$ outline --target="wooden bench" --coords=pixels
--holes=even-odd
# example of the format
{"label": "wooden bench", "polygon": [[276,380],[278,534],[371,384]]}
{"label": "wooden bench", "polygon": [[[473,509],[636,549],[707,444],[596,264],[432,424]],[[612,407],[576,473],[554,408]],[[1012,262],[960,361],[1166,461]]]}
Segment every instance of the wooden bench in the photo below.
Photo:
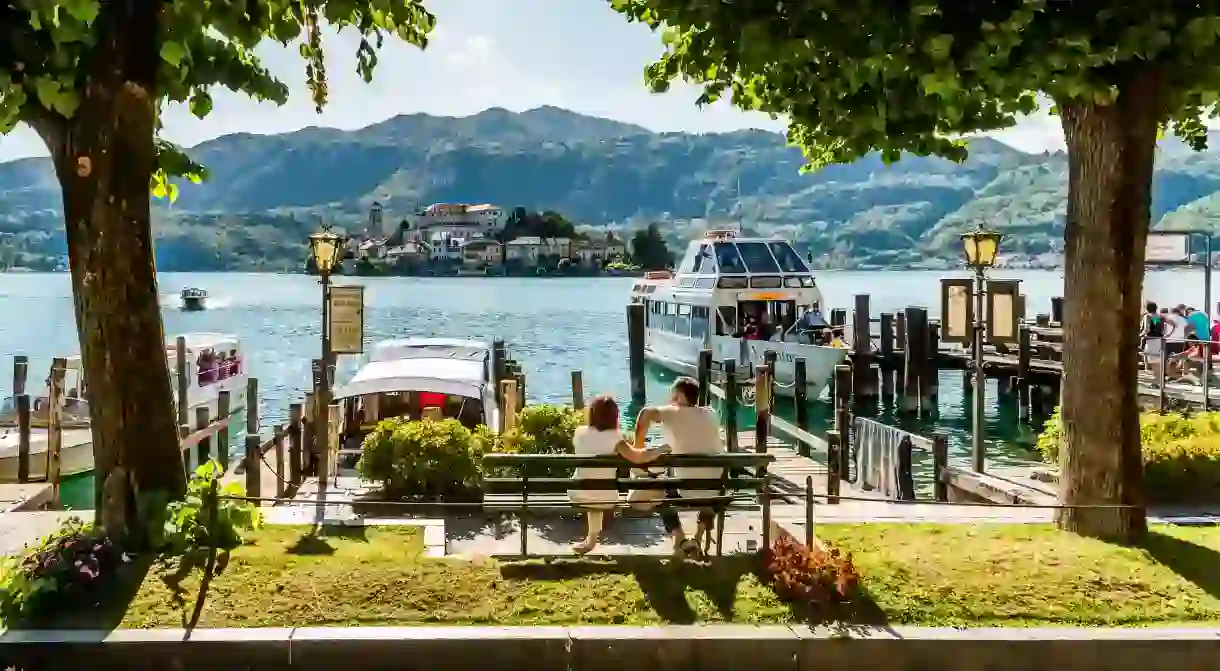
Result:
{"label": "wooden bench", "polygon": [[[569,497],[569,490],[617,491],[618,495],[614,508],[629,508],[626,495],[633,490],[665,490],[670,489],[720,492],[717,496],[695,499],[668,499],[658,502],[658,506],[694,508],[713,507],[717,510],[717,556],[722,553],[724,523],[727,510],[761,510],[763,514],[762,530],[764,547],[769,543],[770,515],[767,468],[775,459],[774,455],[753,453],[727,453],[712,455],[666,455],[640,467],[619,456],[549,455],[497,454],[484,455],[483,464],[486,473],[509,474],[483,478],[484,510],[518,511],[521,522],[521,557],[528,556],[525,519],[530,509],[582,510],[588,507],[573,503]],[[535,475],[568,472],[578,468],[615,469],[616,478],[582,478]],[[720,477],[700,479],[672,477],[671,467],[721,469]],[[632,470],[641,468],[660,474],[656,477],[632,476]]]}

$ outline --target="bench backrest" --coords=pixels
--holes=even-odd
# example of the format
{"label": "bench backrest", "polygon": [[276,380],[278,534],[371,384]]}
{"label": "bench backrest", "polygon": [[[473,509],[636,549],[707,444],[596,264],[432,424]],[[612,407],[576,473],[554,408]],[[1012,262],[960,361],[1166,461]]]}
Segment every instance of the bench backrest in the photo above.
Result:
{"label": "bench backrest", "polygon": [[[484,478],[484,490],[490,493],[555,493],[571,490],[612,490],[665,489],[743,491],[757,491],[766,486],[766,468],[775,459],[774,455],[750,453],[727,453],[714,455],[667,455],[641,466],[618,456],[554,455],[492,454],[483,456],[484,468],[490,472],[502,473],[509,470],[514,471],[513,476]],[[599,478],[546,477],[542,474],[576,467],[614,469],[617,477]],[[670,467],[721,468],[723,474],[718,478],[674,478],[663,472]],[[654,473],[662,472],[659,477],[631,477],[630,470],[644,468]],[[734,470],[747,470],[749,475],[734,476]]]}

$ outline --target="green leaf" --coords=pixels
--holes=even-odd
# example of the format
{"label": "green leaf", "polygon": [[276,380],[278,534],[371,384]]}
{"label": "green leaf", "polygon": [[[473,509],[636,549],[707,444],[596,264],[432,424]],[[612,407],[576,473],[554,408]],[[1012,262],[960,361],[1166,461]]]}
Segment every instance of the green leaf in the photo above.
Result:
{"label": "green leaf", "polygon": [[61,5],[73,19],[85,23],[91,23],[96,20],[100,9],[100,4],[98,0],[62,0]]}
{"label": "green leaf", "polygon": [[175,67],[180,66],[183,58],[187,55],[187,48],[180,42],[171,40],[167,40],[162,43],[160,50],[160,58],[164,61]]}

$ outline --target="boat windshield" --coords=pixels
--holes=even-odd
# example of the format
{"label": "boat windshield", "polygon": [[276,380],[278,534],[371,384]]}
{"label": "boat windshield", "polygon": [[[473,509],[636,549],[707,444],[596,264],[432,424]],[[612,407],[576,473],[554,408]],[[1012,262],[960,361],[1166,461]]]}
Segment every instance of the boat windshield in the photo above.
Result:
{"label": "boat windshield", "polygon": [[720,268],[720,272],[724,274],[743,274],[747,272],[746,267],[737,249],[736,245],[726,242],[718,242],[714,244],[715,250],[716,262]]}
{"label": "boat windshield", "polygon": [[752,243],[741,243],[737,245],[741,255],[750,273],[759,274],[780,272],[779,267],[765,243],[754,242]]}
{"label": "boat windshield", "polygon": [[717,270],[717,265],[709,245],[703,244],[699,249],[694,258],[694,262],[692,272],[699,274],[716,274]]}
{"label": "boat windshield", "polygon": [[789,243],[785,241],[778,241],[767,243],[770,249],[782,270],[787,273],[808,273],[809,269],[799,255],[794,251]]}

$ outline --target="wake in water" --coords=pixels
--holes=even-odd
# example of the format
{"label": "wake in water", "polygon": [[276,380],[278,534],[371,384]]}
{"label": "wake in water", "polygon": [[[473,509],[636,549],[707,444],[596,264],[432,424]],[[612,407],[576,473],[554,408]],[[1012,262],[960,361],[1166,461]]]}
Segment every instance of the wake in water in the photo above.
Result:
{"label": "wake in water", "polygon": [[[232,296],[220,295],[209,295],[206,304],[206,309],[211,310],[222,309],[230,307],[234,304],[234,300]],[[176,309],[180,308],[182,303],[180,293],[164,293],[159,296],[159,303],[164,308]]]}

